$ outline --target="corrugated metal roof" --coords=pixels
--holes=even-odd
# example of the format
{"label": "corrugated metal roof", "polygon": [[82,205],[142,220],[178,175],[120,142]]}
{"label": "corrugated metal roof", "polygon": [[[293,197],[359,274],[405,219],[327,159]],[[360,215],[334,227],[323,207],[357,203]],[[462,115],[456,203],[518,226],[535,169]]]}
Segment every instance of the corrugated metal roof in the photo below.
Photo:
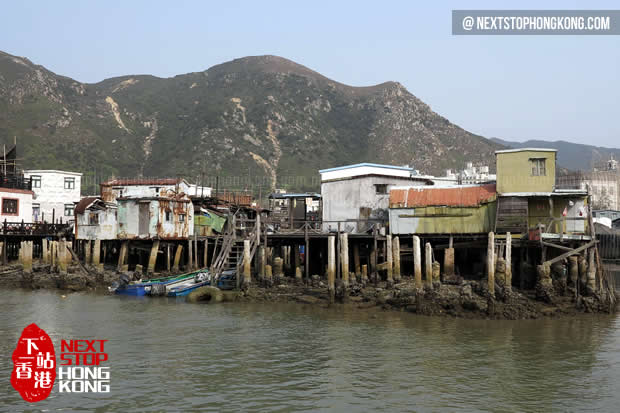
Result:
{"label": "corrugated metal roof", "polygon": [[390,192],[390,208],[402,208],[432,206],[452,206],[471,207],[478,206],[484,203],[492,201],[496,198],[496,184],[474,186],[445,188],[413,187],[406,189],[392,189]]}
{"label": "corrugated metal roof", "polygon": [[75,208],[74,212],[77,214],[83,214],[87,208],[100,198],[96,196],[93,196],[89,197],[85,197],[80,200]]}
{"label": "corrugated metal roof", "polygon": [[100,185],[105,186],[119,186],[142,185],[175,185],[180,184],[184,180],[181,178],[164,178],[146,179],[136,178],[134,179],[112,179],[105,182]]}
{"label": "corrugated metal roof", "polygon": [[356,164],[348,165],[319,170],[319,173],[331,172],[334,171],[364,167],[371,167],[389,169],[394,169],[408,171],[414,171],[414,169],[408,166],[398,166],[381,164],[371,163],[360,163]]}

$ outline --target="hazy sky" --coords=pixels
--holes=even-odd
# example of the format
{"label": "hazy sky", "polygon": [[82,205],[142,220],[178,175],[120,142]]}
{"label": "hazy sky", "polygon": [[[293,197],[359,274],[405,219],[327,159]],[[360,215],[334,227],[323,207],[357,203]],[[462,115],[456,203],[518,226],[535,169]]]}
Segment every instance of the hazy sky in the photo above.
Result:
{"label": "hazy sky", "polygon": [[451,36],[451,9],[529,9],[618,9],[620,3],[599,1],[580,2],[524,1],[483,2],[479,1],[379,1],[325,2],[267,1],[64,1],[4,1],[0,29],[0,50],[27,58],[55,72],[83,82],[95,82],[114,76],[133,74],[152,74],[163,77],[206,69],[216,64],[247,55],[275,54],[291,59],[342,83],[358,86],[375,84],[390,80],[398,81],[442,115],[466,129],[484,136],[520,140],[541,138],[620,147],[620,36]]}

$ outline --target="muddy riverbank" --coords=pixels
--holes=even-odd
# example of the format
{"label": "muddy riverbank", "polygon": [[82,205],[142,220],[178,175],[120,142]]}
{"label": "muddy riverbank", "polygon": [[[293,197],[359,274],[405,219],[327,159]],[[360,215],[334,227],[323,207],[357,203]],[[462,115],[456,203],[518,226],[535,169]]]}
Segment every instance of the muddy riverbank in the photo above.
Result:
{"label": "muddy riverbank", "polygon": [[[379,308],[385,310],[400,311],[432,316],[443,316],[467,318],[514,319],[534,319],[542,317],[570,316],[582,313],[611,313],[617,311],[617,307],[597,294],[586,296],[579,295],[571,288],[556,288],[543,300],[537,299],[536,290],[508,290],[497,286],[494,300],[489,294],[485,281],[463,281],[457,285],[436,284],[433,289],[416,289],[413,279],[405,278],[390,289],[385,282],[363,284],[359,283],[350,286],[346,295],[341,285],[337,286],[335,298],[331,300],[324,280],[315,277],[308,285],[292,278],[285,277],[268,286],[256,281],[249,287],[235,295],[235,301],[249,302],[297,303],[301,305],[328,307],[346,306],[361,309]],[[108,286],[118,280],[119,274],[111,269],[100,272],[79,266],[70,266],[66,274],[51,272],[48,265],[35,265],[32,273],[24,273],[19,265],[0,268],[0,281],[4,287],[31,289],[55,289],[71,291],[93,291],[108,295]],[[132,274],[133,279],[139,279],[138,274]]]}

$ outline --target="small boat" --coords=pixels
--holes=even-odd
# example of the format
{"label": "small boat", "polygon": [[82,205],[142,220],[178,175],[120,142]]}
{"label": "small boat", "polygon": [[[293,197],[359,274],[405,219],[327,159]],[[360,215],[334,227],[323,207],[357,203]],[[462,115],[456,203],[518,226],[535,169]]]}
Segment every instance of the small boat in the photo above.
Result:
{"label": "small boat", "polygon": [[202,271],[197,273],[194,278],[185,280],[167,289],[167,296],[172,297],[186,296],[192,291],[197,288],[211,284],[211,274],[207,271]]}
{"label": "small boat", "polygon": [[118,282],[117,285],[109,289],[113,291],[117,294],[135,296],[156,295],[165,295],[166,292],[169,286],[179,283],[191,278],[192,279],[199,271],[196,272],[157,278],[136,282],[130,282],[129,277],[125,274],[121,275]]}

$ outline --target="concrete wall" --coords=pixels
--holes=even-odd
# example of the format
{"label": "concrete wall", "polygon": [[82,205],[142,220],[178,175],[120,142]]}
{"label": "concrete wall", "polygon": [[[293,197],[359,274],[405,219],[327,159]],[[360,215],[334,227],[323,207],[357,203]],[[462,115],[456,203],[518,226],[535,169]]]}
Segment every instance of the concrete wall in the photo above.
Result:
{"label": "concrete wall", "polygon": [[[167,239],[185,239],[192,235],[194,230],[193,219],[193,206],[191,202],[183,202],[159,199],[146,201],[149,206],[149,216],[148,235],[139,233],[139,217],[140,203],[145,202],[144,200],[132,199],[122,199],[118,201],[118,230],[117,235],[119,239],[148,239],[152,238]],[[166,221],[166,211],[170,211],[170,220]],[[185,214],[185,221],[181,222],[179,218],[181,214]]]}
{"label": "concrete wall", "polygon": [[[116,207],[104,210],[86,210],[84,214],[77,214],[77,238],[79,239],[96,240],[94,239],[109,240],[116,239],[117,235],[117,212]],[[90,225],[90,215],[98,215],[99,223],[100,224]]]}
{"label": "concrete wall", "polygon": [[[498,194],[515,193],[552,192],[555,186],[556,160],[556,152],[552,151],[522,150],[524,151],[509,151],[496,153],[497,163],[497,190]],[[546,172],[545,176],[532,176],[532,166],[530,160],[532,158],[546,158],[545,162]]]}
{"label": "concrete wall", "polygon": [[[81,193],[81,173],[53,170],[29,170],[24,172],[24,176],[28,178],[35,176],[41,176],[41,185],[38,189],[33,186],[35,197],[33,204],[39,204],[41,214],[36,219],[41,222],[43,216],[48,223],[52,221],[53,210],[55,210],[55,219],[63,217],[63,223],[74,218],[73,214],[65,215],[65,204],[73,204],[80,201]],[[74,178],[74,189],[65,189],[65,178]],[[31,215],[27,220],[34,221],[35,217]]]}
{"label": "concrete wall", "polygon": [[[321,193],[323,201],[322,221],[334,221],[357,220],[364,218],[372,218],[388,220],[389,189],[394,186],[404,185],[413,186],[420,183],[407,178],[368,176],[349,179],[326,182],[321,183]],[[372,224],[351,222],[342,225],[341,230],[348,232],[365,232]],[[377,194],[375,184],[387,184],[388,186],[385,194]],[[326,223],[322,226],[325,231],[337,230],[338,223]],[[370,209],[370,214],[366,216],[361,215],[360,210],[366,208]]]}
{"label": "concrete wall", "polygon": [[[32,222],[32,208],[33,192],[26,190],[18,189],[0,188],[0,219],[3,223],[6,219],[7,222],[21,222],[22,220],[26,223]],[[13,214],[6,214],[2,212],[2,203],[4,199],[14,199],[18,201],[17,213]]]}

